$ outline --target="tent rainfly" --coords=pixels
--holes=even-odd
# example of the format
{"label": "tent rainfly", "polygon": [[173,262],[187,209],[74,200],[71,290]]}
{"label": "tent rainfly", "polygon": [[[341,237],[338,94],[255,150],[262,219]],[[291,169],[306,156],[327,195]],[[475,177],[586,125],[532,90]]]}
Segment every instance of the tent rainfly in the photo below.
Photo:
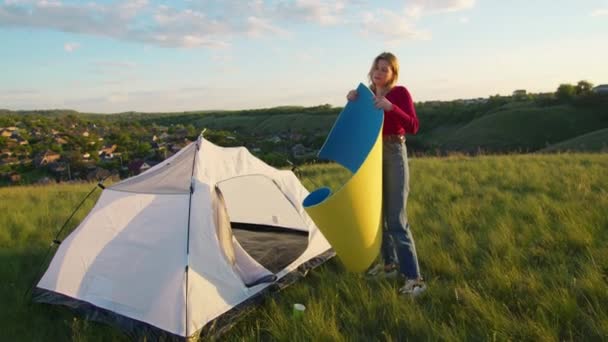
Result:
{"label": "tent rainfly", "polygon": [[89,319],[117,325],[133,336],[167,336],[181,339],[202,335],[217,335],[234,323],[242,309],[269,292],[287,285],[335,255],[330,245],[303,209],[302,201],[308,194],[292,171],[275,169],[255,157],[244,147],[224,148],[215,145],[201,137],[170,158],[139,175],[105,188],[93,209],[73,232],[62,241],[48,268],[34,289],[34,301],[65,305],[82,313]]}

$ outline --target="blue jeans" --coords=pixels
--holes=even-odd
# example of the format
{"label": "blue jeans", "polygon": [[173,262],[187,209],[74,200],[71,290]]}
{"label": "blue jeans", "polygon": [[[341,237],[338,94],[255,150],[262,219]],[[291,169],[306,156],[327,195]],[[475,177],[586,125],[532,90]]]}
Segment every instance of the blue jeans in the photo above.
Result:
{"label": "blue jeans", "polygon": [[399,263],[401,273],[408,279],[420,279],[420,273],[415,244],[408,223],[406,209],[409,190],[409,170],[407,156],[407,151],[405,143],[391,142],[383,142],[383,203],[384,229],[381,250],[385,265]]}

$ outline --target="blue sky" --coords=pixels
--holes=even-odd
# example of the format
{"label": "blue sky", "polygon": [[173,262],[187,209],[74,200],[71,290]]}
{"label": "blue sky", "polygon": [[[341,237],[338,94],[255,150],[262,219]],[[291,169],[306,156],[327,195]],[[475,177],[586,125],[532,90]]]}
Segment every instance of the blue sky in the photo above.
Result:
{"label": "blue sky", "polygon": [[510,94],[516,89],[540,92],[554,91],[560,83],[574,83],[584,79],[596,84],[608,83],[608,0],[501,1],[497,0],[404,0],[400,1],[320,0],[272,1],[268,0],[110,1],[0,0],[0,108],[15,109],[68,108],[86,112],[109,113],[133,110],[150,112],[216,109],[245,109],[289,105],[344,104],[347,91],[366,79],[366,75],[374,56],[388,50],[398,55],[402,67],[399,83],[408,87],[416,101],[485,97],[495,94]]}

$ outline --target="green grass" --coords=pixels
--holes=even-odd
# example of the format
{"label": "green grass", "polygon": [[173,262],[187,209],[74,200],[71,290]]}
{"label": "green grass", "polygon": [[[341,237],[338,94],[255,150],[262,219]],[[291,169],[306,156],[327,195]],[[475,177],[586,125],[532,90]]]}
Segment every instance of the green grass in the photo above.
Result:
{"label": "green grass", "polygon": [[[346,272],[335,259],[311,272],[308,277],[265,301],[246,316],[223,338],[233,341],[280,340],[323,340],[340,341],[363,340],[485,340],[581,341],[605,340],[608,332],[608,154],[560,154],[556,155],[533,155],[427,158],[411,159],[411,192],[408,211],[423,273],[429,284],[429,290],[419,299],[400,298],[396,293],[397,281],[371,280]],[[0,264],[0,330],[10,341],[55,340],[79,340],[83,341],[128,340],[121,332],[101,324],[84,321],[66,309],[24,302],[22,296],[57,229],[93,185],[0,188],[0,248],[2,260]],[[303,168],[303,184],[311,190],[321,185],[337,188],[349,173],[336,165],[315,165]],[[291,317],[291,305],[302,302],[308,309],[299,321]]]}
{"label": "green grass", "polygon": [[564,141],[548,147],[538,152],[542,153],[547,152],[560,152],[564,151],[575,152],[587,151],[608,152],[608,128],[605,128]]}

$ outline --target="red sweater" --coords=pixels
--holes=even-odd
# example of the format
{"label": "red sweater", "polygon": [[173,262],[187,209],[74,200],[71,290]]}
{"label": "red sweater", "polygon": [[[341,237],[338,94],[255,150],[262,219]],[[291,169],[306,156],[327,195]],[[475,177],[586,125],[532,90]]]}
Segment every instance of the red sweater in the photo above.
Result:
{"label": "red sweater", "polygon": [[396,134],[400,135],[409,134],[416,134],[419,128],[419,123],[412,98],[408,90],[402,86],[394,86],[385,97],[393,104],[393,111],[385,111],[383,131],[383,135],[391,135]]}

